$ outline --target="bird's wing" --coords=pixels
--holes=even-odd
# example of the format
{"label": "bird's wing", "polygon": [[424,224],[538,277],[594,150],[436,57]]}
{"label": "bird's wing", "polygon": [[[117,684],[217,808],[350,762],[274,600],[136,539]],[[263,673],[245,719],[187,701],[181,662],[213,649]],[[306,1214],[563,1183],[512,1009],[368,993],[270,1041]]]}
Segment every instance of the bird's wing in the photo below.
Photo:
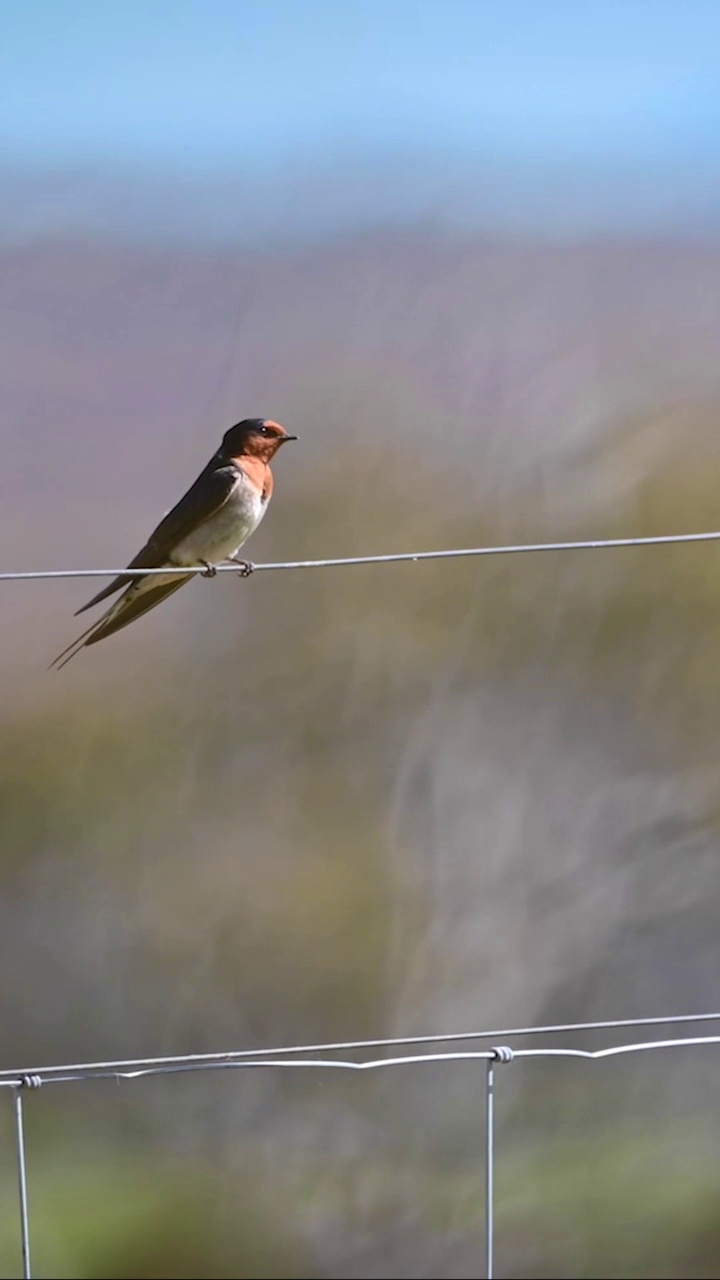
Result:
{"label": "bird's wing", "polygon": [[91,645],[121,629],[154,607],[186,583],[193,575],[182,575],[178,574],[169,579],[142,578],[131,584],[123,596],[112,605],[108,611],[55,658],[49,667],[60,669],[84,647]]}
{"label": "bird's wing", "polygon": [[127,572],[117,577],[77,611],[75,616],[94,606],[131,583],[133,579],[132,569],[161,567],[169,558],[173,550],[183,538],[217,514],[229,499],[238,482],[239,476],[238,469],[233,465],[219,466],[217,460],[213,459],[182,498],[164,517],[153,532],[145,545],[130,563]]}
{"label": "bird's wing", "polygon": [[100,619],[85,641],[85,645],[91,645],[121,629],[154,607],[191,579],[192,574],[184,575],[176,574],[169,580],[160,578],[147,585],[143,582],[141,591],[134,589],[116,602],[104,617]]}

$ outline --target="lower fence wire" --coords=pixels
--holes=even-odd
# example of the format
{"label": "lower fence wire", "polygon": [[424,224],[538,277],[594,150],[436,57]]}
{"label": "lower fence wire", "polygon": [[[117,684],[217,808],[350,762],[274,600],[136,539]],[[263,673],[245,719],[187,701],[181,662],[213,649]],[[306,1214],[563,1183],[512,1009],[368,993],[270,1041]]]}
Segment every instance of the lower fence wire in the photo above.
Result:
{"label": "lower fence wire", "polygon": [[[570,1048],[512,1049],[504,1046],[472,1051],[420,1054],[355,1061],[332,1058],[309,1059],[291,1055],[334,1050],[344,1046],[324,1045],[290,1047],[279,1050],[242,1051],[138,1061],[139,1065],[120,1060],[71,1066],[52,1066],[25,1071],[0,1071],[0,1089],[9,1089],[13,1095],[19,1206],[19,1222],[23,1280],[31,1280],[31,1238],[24,1116],[24,1098],[28,1091],[42,1086],[102,1079],[131,1082],[146,1078],[198,1071],[258,1069],[299,1069],[368,1071],[415,1065],[473,1061],[485,1064],[485,1144],[484,1273],[488,1280],[493,1280],[495,1248],[495,1066],[523,1059],[571,1058],[592,1061],[659,1049],[720,1046],[720,1034],[621,1044],[593,1051]],[[542,1031],[589,1031],[614,1026],[672,1025],[681,1022],[720,1022],[720,1013],[651,1019],[624,1020],[620,1023],[567,1024],[565,1028],[523,1028],[505,1035],[525,1036]],[[442,1036],[396,1038],[389,1041],[362,1042],[364,1048],[399,1045],[488,1038],[488,1033],[453,1034]],[[283,1053],[284,1058],[272,1057],[272,1053]]]}

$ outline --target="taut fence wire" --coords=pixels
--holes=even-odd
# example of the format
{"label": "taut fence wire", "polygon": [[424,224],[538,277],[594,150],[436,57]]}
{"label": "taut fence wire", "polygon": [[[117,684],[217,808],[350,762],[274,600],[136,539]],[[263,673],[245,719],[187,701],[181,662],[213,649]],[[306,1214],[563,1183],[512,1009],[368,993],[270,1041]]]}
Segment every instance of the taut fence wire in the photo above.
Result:
{"label": "taut fence wire", "polygon": [[[247,570],[242,574],[269,571],[351,567],[355,566],[421,562],[501,555],[614,549],[714,542],[720,540],[720,531],[650,536],[503,545],[361,556],[264,563],[244,562]],[[71,578],[113,577],[127,573],[127,566],[119,569],[76,569],[0,572],[0,581],[24,581]],[[191,567],[172,567],[132,569],[133,577],[192,573],[208,575],[208,567],[199,565]],[[218,564],[216,572],[239,572],[238,564]]]}
{"label": "taut fence wire", "polygon": [[[518,1041],[529,1037],[609,1031],[630,1031],[651,1027],[674,1028],[696,1024],[720,1023],[720,1011],[711,1013],[549,1025],[509,1029],[326,1043],[149,1058],[103,1061],[0,1070],[0,1090],[6,1089],[13,1099],[18,1187],[19,1236],[24,1280],[31,1280],[31,1223],[29,1181],[24,1122],[29,1095],[40,1088],[105,1080],[128,1084],[154,1077],[231,1070],[297,1070],[365,1072],[435,1064],[472,1063],[481,1068],[480,1085],[484,1099],[485,1138],[484,1149],[484,1205],[478,1216],[484,1219],[484,1276],[493,1280],[495,1248],[495,1174],[497,1151],[495,1120],[496,1068],[527,1060],[581,1060],[590,1063],[616,1057],[662,1050],[720,1046],[720,1033],[625,1042],[592,1050],[569,1047],[520,1047],[505,1043],[490,1043],[486,1048],[440,1049],[434,1047],[481,1041]],[[426,1051],[390,1056],[390,1050],[426,1047]],[[383,1056],[365,1056],[371,1051],[383,1051]]]}

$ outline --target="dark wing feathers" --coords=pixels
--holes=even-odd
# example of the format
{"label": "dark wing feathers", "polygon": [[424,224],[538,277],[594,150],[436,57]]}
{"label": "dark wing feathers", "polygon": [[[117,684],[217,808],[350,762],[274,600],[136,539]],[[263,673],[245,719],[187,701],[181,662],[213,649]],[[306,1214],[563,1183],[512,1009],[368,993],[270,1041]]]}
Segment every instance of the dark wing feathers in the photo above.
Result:
{"label": "dark wing feathers", "polygon": [[220,465],[213,459],[186,493],[161,521],[148,540],[146,545],[130,564],[128,568],[149,568],[168,559],[177,544],[193,529],[199,527],[216,515],[229,499],[239,479],[239,471],[235,465]]}
{"label": "dark wing feathers", "polygon": [[238,471],[234,465],[219,465],[217,458],[213,458],[194,483],[173,508],[164,517],[150,536],[146,544],[128,565],[128,572],[118,576],[77,611],[75,616],[98,604],[133,581],[132,569],[160,567],[167,561],[178,542],[194,528],[198,527],[210,519],[225,505],[235,488],[238,478]]}
{"label": "dark wing feathers", "polygon": [[190,580],[193,575],[183,575],[177,574],[170,581],[162,580],[138,594],[118,601],[104,618],[99,620],[97,626],[85,641],[85,645],[91,645],[121,629],[154,607]]}
{"label": "dark wing feathers", "polygon": [[139,580],[128,588],[125,594],[119,598],[102,617],[94,623],[54,659],[50,666],[60,669],[84,647],[91,645],[121,629],[154,607],[186,583],[193,575],[182,575],[178,574],[169,579],[152,581],[152,585],[145,586],[145,580]]}

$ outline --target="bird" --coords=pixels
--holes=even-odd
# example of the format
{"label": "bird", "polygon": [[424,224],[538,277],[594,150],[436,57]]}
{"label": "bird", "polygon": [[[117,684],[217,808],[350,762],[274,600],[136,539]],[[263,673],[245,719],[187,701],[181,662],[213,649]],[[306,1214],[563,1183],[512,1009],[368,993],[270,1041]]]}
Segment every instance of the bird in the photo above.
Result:
{"label": "bird", "polygon": [[252,564],[238,557],[239,550],[263,518],[273,491],[273,475],[269,464],[282,445],[298,438],[272,419],[252,418],[240,421],[228,429],[217,452],[177,504],[164,517],[126,569],[75,613],[75,617],[122,590],[122,594],[101,617],[55,658],[49,667],[60,670],[83,648],[103,640],[146,613],[190,580],[194,574],[133,574],[133,570],[204,566],[205,576],[215,576],[219,562],[235,562],[244,577],[252,571]]}

